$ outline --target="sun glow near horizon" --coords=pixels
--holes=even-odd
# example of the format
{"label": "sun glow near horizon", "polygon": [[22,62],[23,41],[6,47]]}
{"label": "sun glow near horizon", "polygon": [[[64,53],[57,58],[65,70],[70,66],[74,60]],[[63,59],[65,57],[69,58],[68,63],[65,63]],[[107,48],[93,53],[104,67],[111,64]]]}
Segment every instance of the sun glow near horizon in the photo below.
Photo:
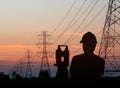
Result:
{"label": "sun glow near horizon", "polygon": [[[89,31],[93,32],[96,35],[98,42],[95,52],[97,55],[98,51],[102,32],[103,25],[104,27],[104,22],[107,10],[107,6],[104,8],[102,12],[98,15],[97,14],[99,12],[108,1],[109,0],[76,0],[76,4],[72,7],[72,5],[75,0],[1,0],[0,3],[0,12],[1,10],[0,19],[0,25],[1,23],[0,30],[1,30],[0,35],[0,63],[8,64],[8,62],[14,64],[16,64],[20,59],[21,58],[25,56],[25,54],[26,50],[30,50],[35,56],[35,53],[39,51],[38,48],[37,44],[38,42],[43,43],[42,38],[41,36],[40,41],[38,40],[37,35],[42,34],[41,31],[48,31],[48,34],[52,34],[51,39],[47,37],[48,38],[47,42],[49,43],[53,43],[52,47],[51,49],[47,48],[48,50],[54,52],[53,57],[50,57],[49,62],[51,63],[55,63],[55,49],[56,51],[58,45],[62,44],[70,38],[69,42],[65,43],[67,44],[70,52],[70,61],[73,56],[77,54],[83,53],[82,44],[78,43],[81,39],[83,34]],[[54,39],[58,41],[54,43],[53,44]],[[40,51],[42,52],[42,47],[41,45]],[[98,2],[95,6],[95,8],[94,5],[97,1]],[[74,36],[71,39],[70,36]],[[97,16],[95,20],[94,18],[97,15]],[[90,7],[87,9],[88,5]],[[94,19],[94,21],[92,23],[93,18]],[[59,35],[64,34],[61,36]],[[84,5],[84,6],[81,5],[85,4]],[[91,5],[89,4],[92,3]],[[94,8],[92,9],[93,6]],[[91,15],[89,16],[86,15]],[[60,37],[59,39],[57,38]]]}

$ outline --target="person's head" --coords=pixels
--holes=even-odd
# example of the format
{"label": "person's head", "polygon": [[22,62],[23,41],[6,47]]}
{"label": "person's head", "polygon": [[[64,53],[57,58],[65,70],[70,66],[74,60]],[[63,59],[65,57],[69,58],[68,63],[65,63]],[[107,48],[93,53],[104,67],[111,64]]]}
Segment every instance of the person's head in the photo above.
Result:
{"label": "person's head", "polygon": [[96,38],[94,34],[90,32],[88,32],[84,34],[81,41],[79,42],[82,43],[83,43],[83,48],[84,52],[92,52],[92,54],[95,49],[97,42]]}

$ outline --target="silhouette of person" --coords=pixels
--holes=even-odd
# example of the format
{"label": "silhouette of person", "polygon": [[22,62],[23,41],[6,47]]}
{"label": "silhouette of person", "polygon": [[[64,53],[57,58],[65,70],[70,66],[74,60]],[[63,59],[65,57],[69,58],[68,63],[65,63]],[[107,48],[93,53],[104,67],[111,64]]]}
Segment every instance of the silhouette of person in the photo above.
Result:
{"label": "silhouette of person", "polygon": [[104,59],[94,54],[94,52],[97,42],[96,38],[94,34],[90,32],[86,32],[88,33],[85,33],[80,42],[81,43],[83,43],[83,49],[84,53],[79,55],[74,56],[72,59],[71,65],[70,68],[70,72],[71,78],[78,79],[95,78],[101,77],[99,76],[104,73],[104,67],[105,63]]}

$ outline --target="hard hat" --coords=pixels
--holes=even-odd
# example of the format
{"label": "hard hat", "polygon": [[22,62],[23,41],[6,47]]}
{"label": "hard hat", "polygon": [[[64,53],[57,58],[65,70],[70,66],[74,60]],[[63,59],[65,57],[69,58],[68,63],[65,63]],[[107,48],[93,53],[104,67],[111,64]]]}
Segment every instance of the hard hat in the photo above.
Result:
{"label": "hard hat", "polygon": [[84,34],[81,41],[79,42],[82,43],[97,43],[97,42],[96,38],[94,34],[90,32],[88,32]]}

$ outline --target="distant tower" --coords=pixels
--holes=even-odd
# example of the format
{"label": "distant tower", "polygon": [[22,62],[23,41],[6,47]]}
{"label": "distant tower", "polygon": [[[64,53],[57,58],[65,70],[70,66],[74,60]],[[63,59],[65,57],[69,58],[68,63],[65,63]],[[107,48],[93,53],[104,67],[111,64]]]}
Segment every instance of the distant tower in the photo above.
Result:
{"label": "distant tower", "polygon": [[42,60],[40,66],[40,72],[45,71],[47,71],[50,77],[51,73],[48,59],[47,45],[48,44],[47,41],[47,37],[52,35],[47,34],[47,32],[45,31],[43,31],[42,34],[38,35],[38,37],[42,36],[43,38],[43,42],[42,43],[38,43],[38,46],[42,45],[43,46],[42,49],[43,47],[42,56]]}
{"label": "distant tower", "polygon": [[21,57],[20,62],[20,72],[19,72],[22,77],[24,77],[23,68],[23,62]]}
{"label": "distant tower", "polygon": [[106,66],[105,71],[107,71],[111,72],[112,70],[112,72],[119,71],[120,68],[119,67],[120,65],[118,59],[120,60],[120,56],[117,55],[120,55],[119,51],[120,53],[120,1],[118,0],[109,0],[109,4],[107,13],[105,22],[103,30],[102,38],[101,40],[99,52],[99,56],[103,57],[106,61]]}
{"label": "distant tower", "polygon": [[31,63],[30,58],[31,60],[31,54],[30,50],[27,50],[26,54],[27,53],[26,59],[27,57],[27,64],[26,62],[27,65],[25,75],[25,77],[29,78],[33,77],[32,76]]}
{"label": "distant tower", "polygon": [[20,62],[16,63],[16,64],[10,71],[10,77],[12,77],[13,79],[17,78],[15,77],[19,75],[20,78],[20,75],[22,79],[24,77],[23,70],[23,64],[22,59],[21,57]]}

